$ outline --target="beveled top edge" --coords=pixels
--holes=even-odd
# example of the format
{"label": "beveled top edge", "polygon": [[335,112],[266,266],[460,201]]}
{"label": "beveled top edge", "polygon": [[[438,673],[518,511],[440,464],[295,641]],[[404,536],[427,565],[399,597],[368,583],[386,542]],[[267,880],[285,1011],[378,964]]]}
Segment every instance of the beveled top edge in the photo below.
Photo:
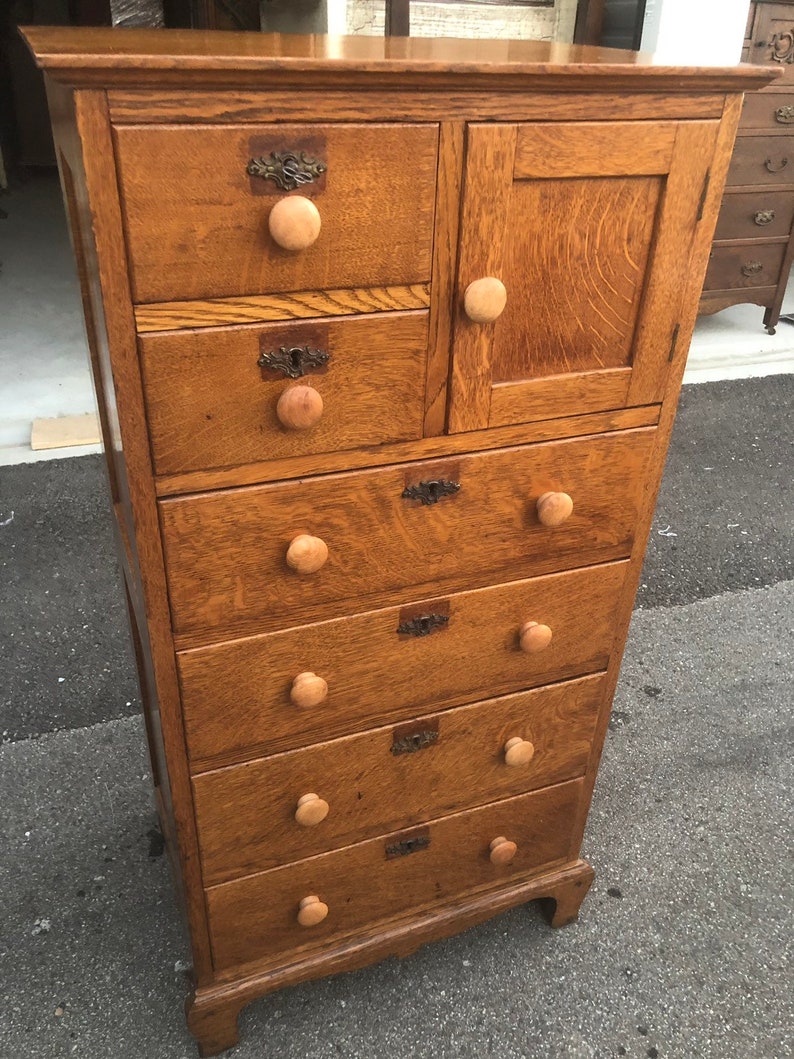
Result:
{"label": "beveled top edge", "polygon": [[773,82],[783,73],[776,67],[744,64],[731,67],[657,65],[652,54],[540,41],[304,35],[217,31],[33,26],[20,28],[39,65],[54,79],[69,84],[101,87],[183,83],[213,85],[290,83],[294,87],[355,84],[364,87],[377,75],[379,88],[395,77],[403,87],[495,84],[530,88],[541,81],[546,87],[607,87],[610,82],[622,89],[682,91],[748,91]]}

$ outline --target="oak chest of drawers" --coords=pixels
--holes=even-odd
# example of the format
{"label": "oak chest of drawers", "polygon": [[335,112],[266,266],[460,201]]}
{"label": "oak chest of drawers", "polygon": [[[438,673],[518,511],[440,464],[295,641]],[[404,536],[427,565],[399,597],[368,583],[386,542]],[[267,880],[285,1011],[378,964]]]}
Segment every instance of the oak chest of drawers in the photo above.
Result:
{"label": "oak chest of drawers", "polygon": [[189,924],[196,983],[187,1018],[205,1056],[233,1044],[240,1007],[274,988],[401,954],[533,898],[550,898],[556,926],[574,920],[592,877],[580,846],[744,88],[768,81],[766,69],[672,70],[626,54],[528,43],[299,38],[154,32],[34,30],[27,35],[47,75],[59,160],[79,268],[159,806]]}
{"label": "oak chest of drawers", "polygon": [[775,334],[794,256],[794,61],[794,2],[755,0],[750,6],[743,57],[753,63],[770,63],[784,73],[774,85],[746,95],[703,290],[700,312],[708,315],[738,303],[752,303],[765,307],[763,322],[769,334]]}

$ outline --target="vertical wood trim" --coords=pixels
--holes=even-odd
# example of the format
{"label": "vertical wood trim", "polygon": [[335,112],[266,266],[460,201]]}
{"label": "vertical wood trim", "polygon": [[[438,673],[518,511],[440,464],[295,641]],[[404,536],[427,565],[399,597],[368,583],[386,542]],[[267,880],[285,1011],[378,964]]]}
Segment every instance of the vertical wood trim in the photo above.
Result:
{"label": "vertical wood trim", "polygon": [[440,127],[432,276],[425,403],[424,436],[436,436],[442,434],[445,427],[448,375],[453,316],[455,278],[460,210],[460,195],[463,173],[465,125],[461,123],[444,123]]}
{"label": "vertical wood trim", "polygon": [[75,96],[75,118],[82,145],[82,158],[105,317],[113,383],[118,409],[120,438],[128,473],[135,556],[149,624],[148,630],[139,629],[145,649],[150,650],[163,743],[168,770],[168,790],[164,791],[174,819],[185,901],[193,951],[195,973],[199,983],[210,981],[212,969],[191,788],[188,769],[159,525],[141,379],[138,364],[133,313],[114,160],[115,156],[105,92],[79,90]]}
{"label": "vertical wood trim", "polygon": [[386,0],[385,9],[385,36],[401,36],[406,37],[410,35],[410,0]]}
{"label": "vertical wood trim", "polygon": [[662,398],[669,366],[669,354],[675,328],[679,325],[684,296],[691,277],[690,253],[695,232],[704,222],[697,219],[702,199],[702,192],[716,143],[719,126],[718,122],[686,122],[679,125],[657,224],[657,233],[635,339],[632,378],[628,396],[629,405],[652,403]]}
{"label": "vertical wood trim", "polygon": [[580,849],[582,836],[587,819],[621,665],[638,585],[655,512],[656,502],[676,412],[687,355],[697,317],[699,296],[710,250],[742,106],[742,95],[727,97],[723,121],[720,125],[713,156],[704,150],[706,166],[711,162],[711,179],[702,219],[695,233],[684,292],[678,346],[668,374],[654,450],[647,466],[653,471],[648,476],[629,569],[618,606],[613,645],[590,759],[585,777],[579,818],[574,833],[576,851]]}
{"label": "vertical wood trim", "polygon": [[488,427],[492,384],[491,353],[495,324],[477,324],[468,320],[462,308],[462,296],[469,284],[479,278],[491,275],[500,277],[502,262],[502,248],[505,225],[509,222],[509,206],[518,128],[514,123],[488,125],[472,125],[468,127],[457,290],[454,309],[455,318],[449,423],[449,432],[460,432]]}

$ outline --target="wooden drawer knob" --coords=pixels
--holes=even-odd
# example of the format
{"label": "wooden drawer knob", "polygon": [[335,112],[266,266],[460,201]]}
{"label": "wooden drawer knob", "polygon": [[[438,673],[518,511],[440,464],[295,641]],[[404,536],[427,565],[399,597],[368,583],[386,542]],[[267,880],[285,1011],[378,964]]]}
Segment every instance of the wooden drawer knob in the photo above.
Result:
{"label": "wooden drawer knob", "polygon": [[493,864],[498,865],[505,865],[510,863],[514,858],[517,852],[517,845],[503,836],[499,836],[491,841],[490,846],[490,859]]}
{"label": "wooden drawer knob", "polygon": [[324,903],[316,896],[308,896],[301,900],[299,907],[297,918],[300,925],[306,927],[315,926],[324,920],[327,916],[329,911],[328,906]]}
{"label": "wooden drawer knob", "polygon": [[293,681],[290,693],[290,698],[293,704],[302,708],[310,708],[321,704],[327,698],[328,690],[328,685],[326,681],[312,672],[304,672],[297,675]]}
{"label": "wooden drawer knob", "polygon": [[314,793],[304,794],[299,800],[295,813],[295,820],[301,827],[312,827],[317,825],[325,819],[329,812],[329,804]]}
{"label": "wooden drawer knob", "polygon": [[469,319],[478,323],[488,323],[497,319],[505,308],[507,296],[506,287],[497,277],[484,277],[470,283],[464,294],[464,310]]}
{"label": "wooden drawer knob", "polygon": [[520,737],[513,737],[506,742],[504,747],[505,757],[505,763],[509,766],[513,767],[526,766],[531,762],[534,756],[535,750],[534,746],[531,742]]}
{"label": "wooden drawer knob", "polygon": [[268,227],[273,240],[284,249],[298,251],[308,248],[317,240],[321,229],[321,218],[318,210],[314,203],[306,197],[296,195],[281,199],[273,206],[268,219]]}
{"label": "wooden drawer knob", "polygon": [[319,392],[310,386],[299,385],[289,387],[283,391],[279,398],[276,409],[277,416],[281,424],[288,429],[297,430],[304,430],[313,427],[321,419],[323,412],[323,399]]}
{"label": "wooden drawer knob", "polygon": [[286,554],[286,560],[289,567],[299,573],[307,574],[316,572],[324,565],[328,558],[328,548],[323,539],[306,534],[300,534],[291,541]]}
{"label": "wooden drawer knob", "polygon": [[552,630],[546,625],[531,621],[522,625],[519,631],[520,645],[522,650],[530,654],[539,652],[547,648],[552,639]]}
{"label": "wooden drawer knob", "polygon": [[566,492],[550,492],[541,495],[537,501],[536,507],[539,520],[544,525],[548,527],[555,527],[560,525],[568,519],[573,510],[573,500]]}

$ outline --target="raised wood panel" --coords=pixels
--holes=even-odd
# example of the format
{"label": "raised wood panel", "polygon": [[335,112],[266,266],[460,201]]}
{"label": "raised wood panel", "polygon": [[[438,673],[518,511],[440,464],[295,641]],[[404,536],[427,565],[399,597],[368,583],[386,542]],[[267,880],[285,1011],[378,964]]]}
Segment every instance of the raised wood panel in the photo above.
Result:
{"label": "raised wood panel", "polygon": [[364,288],[315,291],[299,291],[276,295],[268,294],[245,297],[159,303],[134,308],[138,333],[285,320],[309,319],[326,316],[345,316],[425,308],[430,305],[430,288],[427,283],[404,287]]}
{"label": "raised wood panel", "polygon": [[521,126],[518,131],[513,174],[514,179],[591,177],[608,173],[626,177],[663,174],[669,170],[678,123],[653,122],[647,125],[622,122],[581,122],[567,124],[534,124]]}
{"label": "raised wood panel", "polygon": [[[134,301],[142,303],[280,292],[417,284],[430,280],[438,132],[435,125],[372,125],[122,126],[115,129],[117,158],[132,271]],[[300,194],[315,201],[323,226],[315,244],[302,251],[283,250],[269,235],[268,218],[273,205],[287,195],[273,183],[247,175],[249,159],[286,150],[304,152],[328,166],[320,180],[300,186]]]}
{"label": "raised wood panel", "polygon": [[[338,450],[421,437],[428,322],[426,312],[325,320],[315,322],[174,332],[139,339],[155,468],[159,475]],[[277,413],[278,401],[287,390],[298,385],[309,386],[322,396],[323,408],[319,422],[311,428],[296,430],[283,428]],[[293,380],[259,365],[259,354],[305,346],[330,354],[326,366]]]}
{"label": "raised wood panel", "polygon": [[[193,778],[205,884],[211,885],[308,857],[454,812],[574,778],[585,771],[604,678],[593,676],[420,718],[396,727],[389,727],[201,775]],[[330,805],[327,817],[315,826],[302,827],[295,820],[296,804],[302,793],[315,792]],[[532,742],[535,754],[527,765],[511,766],[505,762],[505,742],[516,737]],[[422,750],[394,752],[411,734],[430,732],[434,738]]]}
{"label": "raised wood panel", "polygon": [[[602,669],[610,651],[613,604],[625,576],[625,564],[617,563],[542,577],[411,604],[410,616],[443,611],[449,621],[428,636],[414,637],[396,632],[410,612],[401,606],[177,653],[193,772],[321,741],[496,694],[504,694]],[[290,699],[290,688],[296,675],[311,671],[328,681],[328,698],[317,708],[297,708]],[[552,628],[552,641],[545,651],[530,655],[518,649],[518,630],[525,621],[538,621]]]}
{"label": "raised wood panel", "polygon": [[[292,958],[303,951],[326,946],[364,930],[370,933],[381,922],[450,900],[479,889],[496,888],[527,877],[545,865],[559,864],[570,858],[570,835],[581,792],[581,781],[577,780],[439,820],[420,829],[418,837],[429,842],[406,856],[392,856],[387,850],[416,833],[400,832],[212,888],[206,891],[215,969],[220,970],[264,958],[276,962],[288,952]],[[308,895],[317,895],[329,908],[328,918],[313,928],[302,928],[296,920],[300,901]],[[508,835],[519,847],[514,861],[504,867],[491,864],[488,844],[498,835]]]}
{"label": "raised wood panel", "polygon": [[492,391],[490,419],[492,425],[497,426],[520,422],[530,423],[558,415],[567,408],[576,407],[586,411],[622,407],[627,401],[631,377],[630,368],[615,368],[596,371],[584,371],[566,375],[553,375],[543,378],[515,383],[496,383]]}
{"label": "raised wood panel", "polygon": [[527,218],[524,223],[506,226],[500,275],[508,291],[507,306],[495,325],[491,354],[494,383],[631,365],[635,323],[638,315],[662,185],[659,177],[592,177],[588,179],[554,179],[515,182],[512,187],[507,216]]}
{"label": "raised wood panel", "polygon": [[[653,430],[638,430],[616,435],[531,446],[370,471],[163,501],[161,507],[173,624],[177,632],[218,636],[251,624],[262,630],[297,624],[346,609],[361,610],[391,592],[412,591],[415,599],[432,592],[483,585],[495,578],[508,579],[621,557],[630,551],[647,457],[653,442]],[[330,553],[326,564],[314,574],[299,575],[287,567],[285,557],[291,541],[300,533],[323,539]],[[574,498],[574,512],[565,523],[550,530],[539,522],[535,502],[548,490],[564,490]],[[429,507],[401,496],[406,486],[442,478],[460,484],[460,490]]]}

